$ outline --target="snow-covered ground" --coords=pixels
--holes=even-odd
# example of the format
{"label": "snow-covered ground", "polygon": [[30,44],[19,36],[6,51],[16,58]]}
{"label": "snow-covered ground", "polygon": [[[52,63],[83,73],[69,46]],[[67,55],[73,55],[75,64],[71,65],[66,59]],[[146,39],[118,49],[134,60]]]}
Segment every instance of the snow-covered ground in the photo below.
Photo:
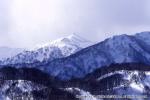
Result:
{"label": "snow-covered ground", "polygon": [[22,80],[2,80],[0,86],[1,84],[0,91],[0,100],[27,100],[25,99],[35,100],[32,98],[34,98],[32,94],[32,91],[36,90],[37,91],[47,88],[43,86],[30,81]]}
{"label": "snow-covered ground", "polygon": [[69,92],[75,95],[78,99],[83,100],[100,100],[102,99],[98,99],[91,94],[90,92],[82,90],[78,88],[71,87],[69,88],[64,89],[64,90]]}

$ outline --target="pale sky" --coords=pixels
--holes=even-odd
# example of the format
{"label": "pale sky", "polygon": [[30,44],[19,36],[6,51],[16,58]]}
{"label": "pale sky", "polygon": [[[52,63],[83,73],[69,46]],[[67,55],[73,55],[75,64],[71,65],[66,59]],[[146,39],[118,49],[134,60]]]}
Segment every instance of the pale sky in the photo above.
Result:
{"label": "pale sky", "polygon": [[92,41],[101,41],[108,37],[110,37],[116,34],[132,34],[137,32],[146,31],[150,31],[150,0],[0,0],[0,46],[19,47],[26,48],[30,48],[38,44],[51,41],[61,37],[67,36],[73,33],[75,33],[83,37]]}

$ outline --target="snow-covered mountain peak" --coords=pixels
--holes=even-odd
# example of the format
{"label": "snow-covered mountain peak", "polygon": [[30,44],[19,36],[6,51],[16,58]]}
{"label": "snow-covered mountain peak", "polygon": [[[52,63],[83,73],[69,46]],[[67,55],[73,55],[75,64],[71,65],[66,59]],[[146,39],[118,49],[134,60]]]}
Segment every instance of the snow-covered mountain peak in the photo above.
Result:
{"label": "snow-covered mountain peak", "polygon": [[74,34],[70,35],[70,36],[58,39],[52,42],[46,43],[37,47],[33,49],[28,51],[24,51],[15,56],[12,57],[2,61],[4,65],[5,64],[14,64],[29,63],[33,63],[38,61],[42,62],[43,61],[48,61],[48,60],[50,61],[54,59],[61,58],[65,57],[70,56],[70,55],[75,53],[83,48],[84,48],[92,44],[92,43],[86,40],[75,34]]}
{"label": "snow-covered mountain peak", "polygon": [[77,45],[71,40],[73,39],[69,36],[70,37],[66,37],[58,39],[50,43],[50,45],[58,47],[62,47],[68,45]]}
{"label": "snow-covered mountain peak", "polygon": [[84,48],[90,45],[92,45],[92,42],[83,38],[78,35],[74,33],[70,35],[69,36],[60,38],[51,42],[45,43],[41,45],[37,45],[36,48],[37,49],[45,47],[54,46],[52,47],[57,47],[72,46],[77,46],[81,48]]}
{"label": "snow-covered mountain peak", "polygon": [[78,35],[74,33],[72,35],[68,36],[69,39],[76,44],[80,45],[82,47],[86,47],[90,45],[94,44],[94,43]]}
{"label": "snow-covered mountain peak", "polygon": [[67,37],[71,40],[83,42],[90,42],[90,41],[80,36],[75,33],[74,33],[71,35]]}

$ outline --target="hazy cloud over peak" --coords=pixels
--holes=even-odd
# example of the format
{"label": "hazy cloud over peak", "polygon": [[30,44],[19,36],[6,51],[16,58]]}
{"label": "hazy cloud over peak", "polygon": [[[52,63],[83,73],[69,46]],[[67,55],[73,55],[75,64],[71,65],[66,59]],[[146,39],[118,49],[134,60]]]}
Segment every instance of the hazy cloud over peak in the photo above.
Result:
{"label": "hazy cloud over peak", "polygon": [[51,41],[60,37],[70,35],[68,34],[77,33],[85,38],[89,39],[93,41],[100,41],[115,34],[119,34],[126,33],[131,34],[136,32],[145,31],[150,31],[150,0],[0,0],[0,46],[23,47],[31,47],[38,43]]}

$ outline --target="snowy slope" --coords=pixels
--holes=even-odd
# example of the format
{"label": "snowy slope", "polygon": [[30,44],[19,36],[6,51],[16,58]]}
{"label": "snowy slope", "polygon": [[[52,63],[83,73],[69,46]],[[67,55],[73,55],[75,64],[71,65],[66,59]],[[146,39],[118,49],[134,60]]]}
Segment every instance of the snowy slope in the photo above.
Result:
{"label": "snowy slope", "polygon": [[91,87],[91,89],[89,89],[89,92],[94,95],[94,94],[99,95],[104,95],[108,96],[111,95],[115,95],[116,97],[116,99],[114,100],[119,100],[124,98],[125,100],[128,98],[125,96],[132,97],[131,100],[149,100],[150,96],[150,70],[149,66],[140,64],[135,64],[129,63],[131,64],[116,64],[112,65],[107,68],[101,69],[101,68],[88,75],[85,80],[88,82],[89,82],[90,85],[86,87]]}
{"label": "snowy slope", "polygon": [[[1,99],[0,100],[17,100],[17,98],[20,100],[24,100],[28,98],[32,99],[35,97],[32,95],[32,91],[39,91],[46,88],[46,87],[43,86],[30,81],[22,80],[3,80],[3,83],[0,84],[2,87],[0,89],[0,95]],[[25,94],[26,92],[26,96]]]}
{"label": "snowy slope", "polygon": [[84,48],[89,45],[90,45],[91,42],[88,41],[80,37],[75,34],[73,34],[67,37],[56,40],[52,42],[41,45],[37,47],[33,50],[27,51],[22,52],[17,55],[4,60],[1,64],[5,65],[10,64],[14,64],[31,63],[46,61],[50,61],[53,60],[57,58],[61,58],[66,57],[82,49],[83,48]]}
{"label": "snowy slope", "polygon": [[132,63],[128,63],[124,64],[113,64],[109,66],[100,68],[91,73],[87,75],[86,76],[86,77],[73,80],[69,80],[68,84],[66,81],[65,85],[66,85],[64,89],[69,92],[72,93],[81,100],[128,100],[126,99],[130,97],[130,100],[149,100],[150,96],[150,66],[148,65],[137,63],[138,64]]}
{"label": "snowy slope", "polygon": [[45,86],[41,84],[38,84],[32,81],[24,80],[3,80],[0,84],[1,85],[0,90],[0,100],[79,100],[70,94],[72,93],[69,93],[65,91],[63,91],[59,89]]}
{"label": "snowy slope", "polygon": [[25,68],[17,69],[13,67],[7,67],[3,68],[0,68],[0,79],[1,77],[0,86],[0,100],[79,100],[75,98],[75,96],[68,92],[60,89],[56,87],[54,87],[55,83],[54,79],[39,70],[31,68]]}
{"label": "snowy slope", "polygon": [[[105,78],[105,79],[110,77],[114,75],[121,75],[123,78],[120,80],[118,81],[121,81],[120,84],[109,89],[107,89],[107,92],[112,95],[118,95],[117,99],[118,98],[122,98],[126,99],[128,97],[124,97],[126,96],[131,97],[131,100],[144,100],[148,98],[150,98],[149,96],[150,92],[150,82],[149,84],[150,80],[150,71],[143,71],[145,72],[139,71],[128,71],[122,70],[120,73],[119,70],[117,74],[116,72],[114,73],[113,74],[113,75],[106,77]],[[101,80],[97,80],[99,81],[103,80],[102,78]],[[111,83],[114,84],[116,83]]]}
{"label": "snowy slope", "polygon": [[116,93],[116,94],[124,96],[122,95],[129,95],[136,96],[131,100],[139,100],[143,99],[144,100],[145,97],[145,99],[149,98],[150,90],[149,91],[150,87],[150,82],[149,84],[150,78],[150,71],[146,71],[142,73],[143,72],[135,71],[124,71],[126,72],[122,73],[124,77],[124,79],[126,82],[126,84],[123,84],[120,86],[115,87],[114,90]]}
{"label": "snowy slope", "polygon": [[82,89],[71,87],[67,88],[64,89],[64,90],[71,93],[75,95],[77,99],[78,98],[80,100],[101,100],[103,99],[98,99],[91,94],[90,93],[90,92],[82,90]]}
{"label": "snowy slope", "polygon": [[16,55],[24,50],[25,49],[18,48],[14,48],[4,47],[0,47],[0,60],[8,58]]}

